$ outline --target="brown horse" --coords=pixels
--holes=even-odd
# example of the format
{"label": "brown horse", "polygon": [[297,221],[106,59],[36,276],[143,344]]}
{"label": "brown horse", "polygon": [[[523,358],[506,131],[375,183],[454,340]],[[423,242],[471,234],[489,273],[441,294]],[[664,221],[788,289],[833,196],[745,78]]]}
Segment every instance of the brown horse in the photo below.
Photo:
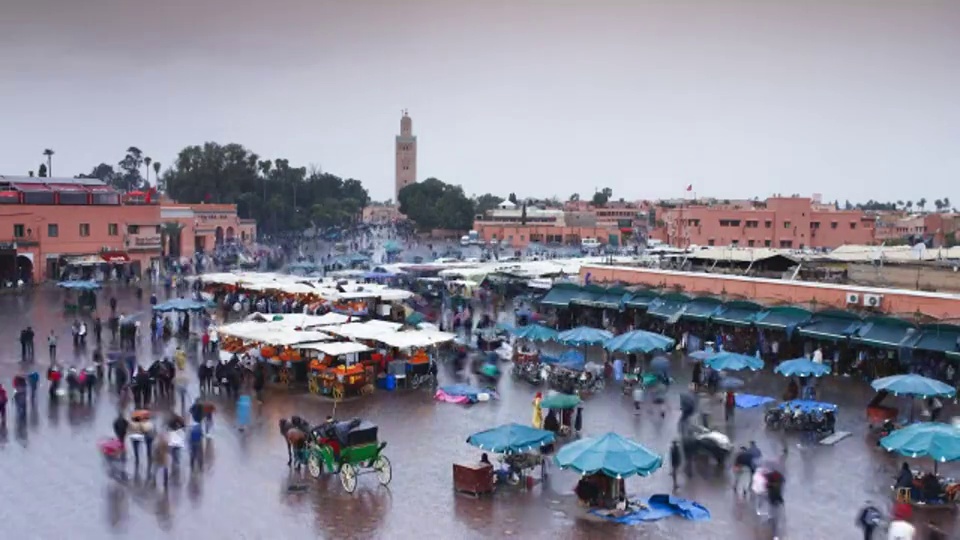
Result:
{"label": "brown horse", "polygon": [[[287,445],[288,455],[288,466],[293,465],[294,450],[301,451],[306,443],[307,435],[312,428],[302,417],[294,416],[289,419],[284,418],[279,421],[279,429],[285,440]],[[297,467],[299,469],[301,465],[298,460]]]}

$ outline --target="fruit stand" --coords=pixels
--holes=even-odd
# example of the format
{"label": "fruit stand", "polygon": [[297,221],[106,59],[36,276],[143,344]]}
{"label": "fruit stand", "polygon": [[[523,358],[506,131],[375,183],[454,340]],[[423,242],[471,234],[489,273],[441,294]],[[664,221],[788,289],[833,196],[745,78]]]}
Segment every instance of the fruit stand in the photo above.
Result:
{"label": "fruit stand", "polygon": [[337,399],[352,395],[367,395],[374,391],[374,376],[373,369],[360,363],[360,355],[369,353],[371,349],[364,345],[353,342],[319,342],[301,344],[301,348],[318,352],[321,356],[310,361],[308,372],[308,387],[312,393],[328,396]]}

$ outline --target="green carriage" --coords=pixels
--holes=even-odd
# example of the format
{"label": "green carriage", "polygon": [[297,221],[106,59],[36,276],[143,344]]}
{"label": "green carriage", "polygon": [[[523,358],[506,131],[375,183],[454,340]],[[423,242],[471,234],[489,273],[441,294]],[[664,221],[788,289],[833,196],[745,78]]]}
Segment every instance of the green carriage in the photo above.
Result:
{"label": "green carriage", "polygon": [[[318,479],[325,473],[338,475],[344,488],[349,494],[356,490],[359,476],[366,474],[375,473],[381,485],[387,486],[392,478],[392,470],[390,460],[382,453],[387,444],[376,439],[376,426],[364,423],[349,432],[343,441],[334,442],[321,437],[314,437],[306,450],[306,458],[307,468],[311,476]],[[334,445],[343,443],[338,453]]]}

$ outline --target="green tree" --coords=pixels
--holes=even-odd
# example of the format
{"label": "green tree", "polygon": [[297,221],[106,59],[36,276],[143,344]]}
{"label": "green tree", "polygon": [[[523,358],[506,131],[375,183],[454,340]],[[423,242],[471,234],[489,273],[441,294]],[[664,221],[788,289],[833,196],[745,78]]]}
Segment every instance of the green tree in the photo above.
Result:
{"label": "green tree", "polygon": [[144,162],[146,172],[145,185],[147,187],[149,187],[149,181],[150,167],[152,162],[153,162],[152,158],[148,156],[143,159],[143,164]]}
{"label": "green tree", "polygon": [[483,215],[488,211],[494,209],[505,200],[502,198],[488,193],[475,198],[474,204],[475,202],[475,211],[477,215]]}
{"label": "green tree", "polygon": [[117,164],[121,170],[119,174],[119,178],[115,180],[114,188],[124,191],[129,191],[141,189],[144,185],[144,180],[141,174],[140,169],[144,162],[143,153],[139,148],[132,146],[127,149],[125,157]]}
{"label": "green tree", "polygon": [[938,213],[941,211],[943,207],[943,202],[939,199],[934,200],[934,205]]}
{"label": "green tree", "polygon": [[400,211],[421,230],[446,229],[465,231],[471,229],[476,211],[475,202],[465,195],[461,187],[447,184],[435,178],[429,178],[424,181],[406,186],[399,192]]}
{"label": "green tree", "polygon": [[608,202],[611,197],[613,193],[612,189],[607,187],[602,189],[601,191],[595,192],[592,199],[592,203],[596,206],[604,206]]}
{"label": "green tree", "polygon": [[925,198],[922,198],[917,201],[916,205],[922,213],[927,202]]}
{"label": "green tree", "polygon": [[580,201],[580,194],[578,193],[574,193],[569,197],[568,201],[572,202],[576,202]]}

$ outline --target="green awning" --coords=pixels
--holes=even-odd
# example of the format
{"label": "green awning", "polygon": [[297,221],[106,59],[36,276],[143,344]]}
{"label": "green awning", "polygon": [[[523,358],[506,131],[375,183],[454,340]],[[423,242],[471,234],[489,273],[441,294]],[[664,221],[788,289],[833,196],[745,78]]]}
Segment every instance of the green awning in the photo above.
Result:
{"label": "green awning", "polygon": [[703,321],[707,320],[722,306],[722,302],[718,299],[710,297],[702,297],[694,299],[687,304],[685,309],[681,315],[681,318],[688,320]]}
{"label": "green awning", "polygon": [[847,339],[857,331],[862,325],[862,320],[854,314],[836,311],[817,313],[810,322],[799,328],[799,334],[805,337],[823,340],[839,341]]}
{"label": "green awning", "polygon": [[812,316],[811,312],[801,308],[785,306],[783,307],[773,307],[756,314],[753,321],[754,325],[760,328],[779,330],[786,330],[804,323],[810,320]]}
{"label": "green awning", "polygon": [[917,330],[915,326],[904,320],[887,317],[874,317],[867,320],[851,337],[854,342],[872,346],[892,348],[900,348],[917,336]]}
{"label": "green awning", "polygon": [[688,297],[678,294],[668,294],[660,297],[649,304],[648,311],[649,315],[666,320],[668,323],[675,324],[679,319],[685,308],[690,301]]}
{"label": "green awning", "polygon": [[921,325],[918,337],[910,344],[914,349],[932,352],[940,352],[952,358],[960,359],[960,326],[940,324]]}
{"label": "green awning", "polygon": [[588,285],[581,288],[579,292],[570,299],[570,304],[586,306],[591,306],[600,301],[606,294],[606,289],[598,285]]}
{"label": "green awning", "polygon": [[540,300],[540,304],[551,307],[567,307],[573,298],[581,294],[581,287],[569,284],[561,284],[555,286]]}
{"label": "green awning", "polygon": [[764,308],[760,305],[752,302],[742,301],[732,301],[726,303],[711,316],[711,321],[715,323],[737,326],[749,326],[753,324],[754,319]]}
{"label": "green awning", "polygon": [[651,303],[659,297],[653,290],[641,290],[633,293],[625,300],[624,304],[626,308],[644,310],[648,309]]}

